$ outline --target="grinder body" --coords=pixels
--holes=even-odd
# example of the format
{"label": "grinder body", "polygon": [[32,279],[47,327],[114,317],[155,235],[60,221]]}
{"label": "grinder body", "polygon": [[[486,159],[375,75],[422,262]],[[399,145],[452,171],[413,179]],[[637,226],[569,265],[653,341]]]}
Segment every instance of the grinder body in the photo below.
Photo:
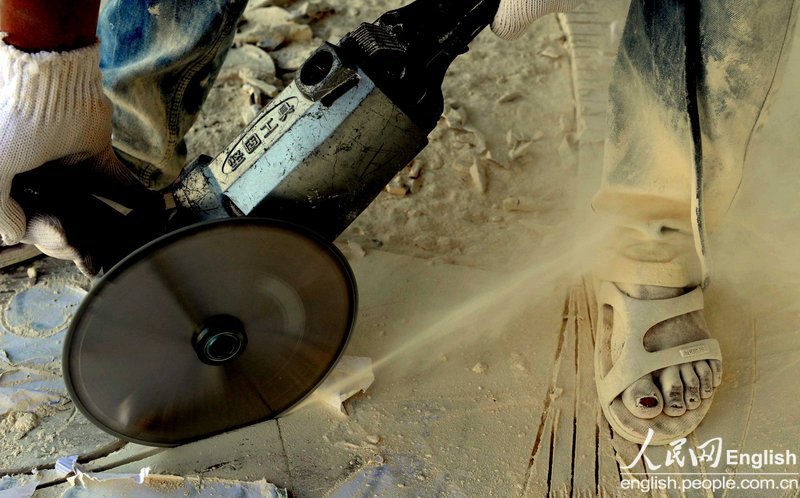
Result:
{"label": "grinder body", "polygon": [[203,155],[186,168],[172,191],[178,211],[177,225],[184,225],[199,221],[236,216],[262,216],[289,221],[310,229],[333,241],[369,205],[389,181],[427,145],[427,136],[436,125],[443,110],[442,81],[451,63],[468,49],[468,44],[488,25],[497,9],[498,0],[441,1],[421,0],[386,14],[374,23],[365,23],[343,38],[338,46],[326,43],[313,53],[298,72],[295,80],[215,159]]}
{"label": "grinder body", "polygon": [[[225,151],[214,159],[203,155],[187,167],[177,183],[173,194],[179,210],[187,217],[181,223],[236,216],[264,216],[292,222],[311,229],[333,241],[372,201],[398,170],[410,162],[427,144],[427,133],[391,101],[361,69],[346,67],[336,47],[327,43],[312,55],[295,81],[266,108]],[[306,68],[327,69],[322,80]]]}

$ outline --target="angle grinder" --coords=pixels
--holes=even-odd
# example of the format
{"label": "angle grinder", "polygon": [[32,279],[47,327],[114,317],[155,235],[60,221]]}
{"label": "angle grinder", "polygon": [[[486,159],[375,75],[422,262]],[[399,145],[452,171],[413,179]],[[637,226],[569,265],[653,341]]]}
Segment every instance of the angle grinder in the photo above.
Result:
{"label": "angle grinder", "polygon": [[[85,201],[64,198],[62,183],[45,167],[15,178],[13,195],[28,213],[59,216],[73,245],[91,255],[94,267],[104,270],[73,318],[64,345],[63,372],[68,391],[79,410],[100,428],[122,439],[153,446],[175,446],[276,417],[294,406],[319,385],[343,353],[358,311],[356,284],[348,263],[331,242],[369,205],[388,182],[424,148],[443,111],[442,83],[449,66],[493,19],[500,0],[419,0],[349,32],[338,44],[325,43],[311,54],[294,79],[217,158],[202,156],[187,166],[170,191],[170,209],[164,210],[161,201],[133,209],[112,196],[92,195]],[[84,226],[86,219],[101,220],[110,233]]]}

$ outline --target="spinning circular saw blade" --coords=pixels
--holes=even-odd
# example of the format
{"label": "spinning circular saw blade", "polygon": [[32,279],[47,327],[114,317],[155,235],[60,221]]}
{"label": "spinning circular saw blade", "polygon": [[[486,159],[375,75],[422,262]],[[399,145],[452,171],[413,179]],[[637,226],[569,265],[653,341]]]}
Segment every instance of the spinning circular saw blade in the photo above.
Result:
{"label": "spinning circular saw blade", "polygon": [[73,401],[90,420],[111,434],[134,442],[158,446],[174,446],[278,416],[299,402],[321,382],[340,357],[354,323],[357,296],[352,272],[340,252],[328,241],[294,225],[262,219],[238,218],[192,226],[164,236],[135,252],[99,280],[75,316],[65,342],[63,374]]}

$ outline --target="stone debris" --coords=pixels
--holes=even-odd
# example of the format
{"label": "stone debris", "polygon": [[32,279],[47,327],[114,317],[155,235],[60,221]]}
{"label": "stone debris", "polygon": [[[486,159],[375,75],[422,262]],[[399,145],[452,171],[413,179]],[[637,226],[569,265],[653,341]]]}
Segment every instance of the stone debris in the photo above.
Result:
{"label": "stone debris", "polygon": [[[513,129],[509,129],[506,134],[506,144],[508,148],[508,159],[510,163],[512,163],[526,154],[532,145],[533,141],[540,139],[543,135],[543,134],[537,138],[533,139],[517,133]],[[538,135],[541,132],[537,132]]]}
{"label": "stone debris", "polygon": [[434,129],[429,133],[428,138],[430,142],[436,142],[441,140],[447,127],[447,123],[446,119],[442,116]]}
{"label": "stone debris", "polygon": [[269,54],[257,46],[245,44],[231,49],[222,68],[218,77],[218,82],[224,84],[237,84],[241,86],[244,97],[241,112],[242,120],[245,125],[253,120],[267,102],[279,94],[283,86],[276,76],[277,68],[274,60]]}
{"label": "stone debris", "polygon": [[516,145],[517,141],[515,133],[513,129],[508,129],[506,133],[506,144],[509,149],[513,148]]}
{"label": "stone debris", "polygon": [[495,159],[492,154],[488,149],[481,159],[486,165],[503,168],[503,169],[507,169],[507,165],[500,162]]}
{"label": "stone debris", "polygon": [[293,14],[287,10],[280,7],[270,6],[247,11],[243,16],[243,23],[234,39],[234,44],[238,45],[247,44],[253,44],[263,49],[273,50],[289,42],[303,42],[311,40],[314,36],[309,25],[296,23]]}
{"label": "stone debris", "polygon": [[269,101],[280,93],[281,89],[277,86],[273,84],[267,83],[261,80],[246,78],[248,77],[243,77],[244,83],[258,90],[262,94],[260,98],[260,105],[266,105]]}
{"label": "stone debris", "polygon": [[559,145],[558,150],[559,156],[564,167],[569,169],[573,169],[577,167],[577,160],[578,146],[572,134],[567,134]]}
{"label": "stone debris", "polygon": [[415,159],[411,164],[409,168],[408,177],[411,179],[419,179],[425,166],[425,163],[419,159]]}
{"label": "stone debris", "polygon": [[460,128],[466,125],[468,117],[466,110],[456,102],[452,101],[447,103],[446,104],[444,114],[445,119],[449,127],[454,128]]}
{"label": "stone debris", "polygon": [[483,167],[481,163],[476,159],[475,159],[469,169],[470,176],[474,187],[480,194],[486,193],[488,185],[488,178],[486,172]]}
{"label": "stone debris", "polygon": [[525,155],[532,146],[532,142],[528,141],[519,142],[513,149],[509,150],[508,157],[510,162],[513,162]]}
{"label": "stone debris", "polygon": [[273,51],[271,53],[278,67],[284,71],[297,71],[308,58],[314,50],[316,50],[324,41],[315,37],[304,41],[298,40],[294,43]]}
{"label": "stone debris", "polygon": [[422,174],[423,170],[426,166],[426,163],[419,159],[415,159],[395,176],[389,184],[384,188],[388,193],[397,197],[403,197],[410,194],[415,194],[419,192],[423,185]]}
{"label": "stone debris", "polygon": [[563,393],[563,388],[559,387],[555,386],[557,387],[553,387],[549,395],[552,400],[554,400],[560,397]]}
{"label": "stone debris", "polygon": [[309,0],[309,1],[301,3],[295,10],[296,15],[305,19],[310,22],[317,22],[336,12],[334,8],[330,3],[325,0]]}
{"label": "stone debris", "polygon": [[522,143],[532,142],[530,138],[522,134],[518,133],[513,129],[509,129],[506,133],[506,144],[509,149],[513,149],[517,147]]}
{"label": "stone debris", "polygon": [[276,6],[281,7],[285,7],[291,5],[296,0],[252,0],[248,2],[245,12],[250,12],[250,11],[266,7]]}
{"label": "stone debris", "polygon": [[474,147],[476,153],[480,154],[484,153],[487,149],[487,144],[485,136],[480,130],[471,125],[465,125],[461,128],[468,133],[463,136],[469,137],[466,143],[468,143]]}
{"label": "stone debris", "polygon": [[386,192],[394,196],[401,197],[405,196],[409,193],[409,189],[404,183],[400,176],[396,176],[385,188]]}
{"label": "stone debris", "polygon": [[272,58],[268,53],[254,45],[241,45],[243,46],[231,48],[228,53],[226,60],[221,69],[217,81],[222,82],[227,82],[238,79],[243,80],[248,80],[253,79],[268,82],[275,81],[276,67]]}
{"label": "stone debris", "polygon": [[554,46],[550,46],[539,52],[539,55],[551,59],[556,60],[561,58],[565,56],[566,52],[563,46],[559,45]]}
{"label": "stone debris", "polygon": [[532,213],[538,211],[539,204],[536,199],[528,197],[509,197],[503,200],[502,205],[503,210],[509,212],[521,212]]}
{"label": "stone debris", "polygon": [[422,186],[422,178],[415,178],[417,179],[410,178],[404,183],[407,188],[409,194],[415,194],[419,192]]}
{"label": "stone debris", "polygon": [[486,372],[488,369],[488,365],[482,362],[478,362],[472,367],[471,371],[478,374],[482,374]]}
{"label": "stone debris", "polygon": [[262,108],[261,99],[261,92],[256,88],[246,83],[242,88],[243,93],[246,94],[247,104],[242,107],[241,115],[244,123],[250,123],[258,114]]}
{"label": "stone debris", "polygon": [[13,433],[16,439],[20,439],[38,426],[39,421],[38,417],[35,413],[29,412],[14,411],[6,414],[0,423],[0,429],[2,429],[4,433]]}
{"label": "stone debris", "polygon": [[362,258],[367,254],[363,247],[357,242],[351,240],[347,242],[349,252],[357,258]]}
{"label": "stone debris", "polygon": [[338,441],[333,444],[336,447],[346,449],[352,451],[356,451],[368,449],[372,449],[370,448],[359,445],[346,441]]}
{"label": "stone debris", "polygon": [[519,99],[522,95],[518,92],[508,92],[510,93],[505,93],[499,97],[496,101],[497,104],[501,104],[513,102]]}
{"label": "stone debris", "polygon": [[323,383],[313,392],[310,399],[318,399],[336,409],[343,414],[345,414],[343,403],[359,392],[365,392],[371,386],[375,379],[371,359],[366,357],[342,356],[339,362]]}

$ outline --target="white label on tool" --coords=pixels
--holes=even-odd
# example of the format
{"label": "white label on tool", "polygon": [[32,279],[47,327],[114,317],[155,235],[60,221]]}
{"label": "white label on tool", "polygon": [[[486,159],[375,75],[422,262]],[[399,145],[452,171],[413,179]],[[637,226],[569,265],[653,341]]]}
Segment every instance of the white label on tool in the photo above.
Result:
{"label": "white label on tool", "polygon": [[230,146],[209,165],[209,169],[219,184],[222,191],[226,190],[248,170],[284,133],[290,129],[293,121],[308,110],[315,103],[302,95],[294,82],[292,83],[266,107],[237,139],[234,143]]}

